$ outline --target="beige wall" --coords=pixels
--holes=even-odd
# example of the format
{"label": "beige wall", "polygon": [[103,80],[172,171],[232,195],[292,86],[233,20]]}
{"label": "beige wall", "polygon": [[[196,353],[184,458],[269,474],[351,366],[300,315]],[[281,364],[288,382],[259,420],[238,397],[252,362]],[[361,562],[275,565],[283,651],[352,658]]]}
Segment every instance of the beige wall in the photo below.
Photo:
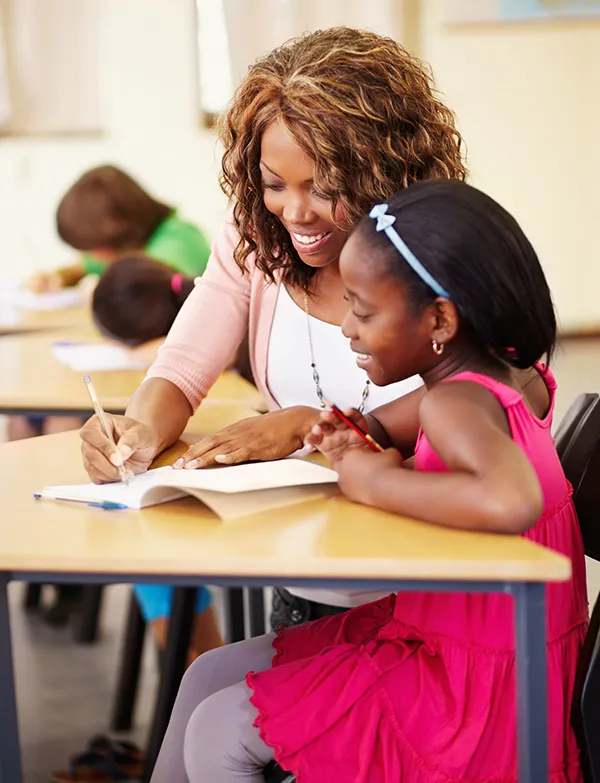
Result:
{"label": "beige wall", "polygon": [[451,27],[444,24],[444,0],[422,0],[421,56],[431,62],[438,84],[457,113],[459,126],[467,142],[473,183],[483,188],[514,213],[536,247],[549,278],[563,327],[577,327],[600,322],[597,290],[600,286],[600,41],[600,22],[566,22],[505,24]]}
{"label": "beige wall", "polygon": [[[449,27],[444,24],[444,0],[406,0],[394,5],[398,29],[408,29],[412,17],[421,16],[420,54],[432,63],[439,86],[457,112],[460,127],[468,143],[472,181],[491,193],[517,216],[535,244],[549,276],[564,327],[574,327],[600,321],[595,290],[600,284],[600,221],[596,214],[600,206],[600,23],[561,23]],[[218,155],[213,134],[198,129],[195,87],[194,16],[192,0],[101,0],[102,23],[98,32],[100,39],[102,120],[108,131],[104,139],[0,140],[0,228],[1,232],[0,279],[18,279],[37,266],[50,266],[71,257],[53,234],[53,209],[62,191],[84,168],[110,159],[127,167],[161,197],[177,203],[186,215],[199,221],[212,235],[222,219],[226,207],[217,185]],[[315,14],[320,25],[344,21],[341,4],[332,1],[337,13]],[[385,28],[391,20],[381,0],[371,26]],[[352,3],[352,22],[366,24]]]}

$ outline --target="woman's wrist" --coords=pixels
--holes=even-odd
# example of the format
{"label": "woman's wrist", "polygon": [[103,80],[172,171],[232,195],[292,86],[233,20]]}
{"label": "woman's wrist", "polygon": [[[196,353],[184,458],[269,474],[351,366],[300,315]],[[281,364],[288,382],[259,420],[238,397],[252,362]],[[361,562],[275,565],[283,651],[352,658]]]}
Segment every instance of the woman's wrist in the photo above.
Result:
{"label": "woman's wrist", "polygon": [[314,425],[319,421],[321,410],[307,406],[295,406],[294,410],[297,415],[296,435],[297,435],[301,443],[301,447],[304,446],[304,438],[310,431]]}

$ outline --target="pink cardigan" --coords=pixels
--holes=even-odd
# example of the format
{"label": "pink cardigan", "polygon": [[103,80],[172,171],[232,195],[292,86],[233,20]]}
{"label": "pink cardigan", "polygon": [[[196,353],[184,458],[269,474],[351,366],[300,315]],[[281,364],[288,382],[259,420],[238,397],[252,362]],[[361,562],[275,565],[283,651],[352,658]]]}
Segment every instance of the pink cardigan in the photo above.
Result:
{"label": "pink cardigan", "polygon": [[243,274],[232,256],[239,236],[233,224],[228,223],[214,243],[206,271],[196,284],[177,317],[147,377],[163,378],[175,384],[185,395],[194,410],[198,407],[239,346],[248,330],[251,367],[259,390],[272,410],[279,407],[269,392],[267,384],[267,361],[269,340],[280,282],[273,284],[255,267],[253,254],[246,261],[247,273]]}

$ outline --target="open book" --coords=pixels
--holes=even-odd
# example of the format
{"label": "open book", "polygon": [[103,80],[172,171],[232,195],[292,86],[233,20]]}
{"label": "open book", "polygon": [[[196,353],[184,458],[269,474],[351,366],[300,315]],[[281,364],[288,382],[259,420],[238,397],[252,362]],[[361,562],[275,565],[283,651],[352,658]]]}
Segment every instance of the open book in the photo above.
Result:
{"label": "open book", "polygon": [[335,471],[303,460],[283,458],[283,460],[191,470],[175,470],[170,466],[154,469],[133,477],[127,484],[120,482],[105,485],[85,484],[46,487],[39,495],[44,498],[94,503],[106,502],[120,504],[129,508],[139,509],[191,495],[199,499],[223,519],[230,519],[332,494],[337,490],[337,475]]}

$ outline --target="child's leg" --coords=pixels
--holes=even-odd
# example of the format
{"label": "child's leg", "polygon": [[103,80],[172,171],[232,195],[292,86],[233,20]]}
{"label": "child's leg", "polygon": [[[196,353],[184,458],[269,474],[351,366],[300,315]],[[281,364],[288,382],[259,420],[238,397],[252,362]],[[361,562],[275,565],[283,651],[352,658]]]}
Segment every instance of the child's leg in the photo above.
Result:
{"label": "child's leg", "polygon": [[152,776],[151,783],[189,783],[185,769],[183,748],[186,729],[192,715],[201,702],[213,694],[243,680],[248,671],[262,671],[270,668],[274,652],[272,645],[273,634],[271,634],[228,645],[208,652],[199,657],[188,669],[184,675],[160,752]]}
{"label": "child's leg", "polygon": [[[162,585],[134,585],[134,591],[144,618],[151,626],[154,635],[161,650],[165,650],[168,633],[169,619],[172,607],[173,593],[173,587]],[[213,608],[211,595],[207,587],[200,587],[197,592],[196,609],[196,615],[193,632],[188,655],[188,665],[204,652],[223,645],[223,640],[220,633],[216,616]]]}
{"label": "child's leg", "polygon": [[257,728],[252,725],[258,714],[250,702],[251,689],[242,681],[208,697],[195,710],[187,726],[184,743],[184,757],[189,783],[237,783],[241,781],[248,783],[264,783],[263,768],[273,760],[273,750],[262,742]]}
{"label": "child's leg", "polygon": [[21,416],[9,416],[7,424],[7,441],[14,441],[41,435],[44,421],[44,417],[36,416]]}

